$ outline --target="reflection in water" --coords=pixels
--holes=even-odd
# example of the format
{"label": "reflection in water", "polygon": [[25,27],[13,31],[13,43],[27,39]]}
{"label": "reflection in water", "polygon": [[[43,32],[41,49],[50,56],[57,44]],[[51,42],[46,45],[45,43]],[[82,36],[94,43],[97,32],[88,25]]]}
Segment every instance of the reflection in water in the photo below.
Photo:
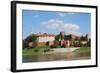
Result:
{"label": "reflection in water", "polygon": [[69,52],[65,52],[61,53],[48,53],[40,54],[33,56],[23,56],[23,62],[26,62],[24,63],[29,62],[37,62],[50,61],[63,60],[74,60],[79,59],[77,60],[82,59],[80,60],[85,59],[90,59],[90,56],[86,57],[80,57],[80,58],[75,55],[75,53]]}

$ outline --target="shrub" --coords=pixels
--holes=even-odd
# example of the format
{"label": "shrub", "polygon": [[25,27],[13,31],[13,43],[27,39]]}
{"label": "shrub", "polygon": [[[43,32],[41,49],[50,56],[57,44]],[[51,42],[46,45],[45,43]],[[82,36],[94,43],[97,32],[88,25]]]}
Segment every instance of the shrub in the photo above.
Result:
{"label": "shrub", "polygon": [[61,47],[62,48],[66,48],[66,45],[63,44]]}
{"label": "shrub", "polygon": [[40,50],[38,49],[34,49],[34,52],[38,52]]}

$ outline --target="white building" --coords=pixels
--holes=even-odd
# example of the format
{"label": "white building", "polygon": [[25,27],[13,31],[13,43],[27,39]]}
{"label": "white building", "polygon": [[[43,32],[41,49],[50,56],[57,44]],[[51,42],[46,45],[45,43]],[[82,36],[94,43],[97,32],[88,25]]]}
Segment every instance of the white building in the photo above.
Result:
{"label": "white building", "polygon": [[37,34],[37,41],[40,42],[49,42],[47,41],[52,42],[55,40],[55,36],[51,34],[47,34],[46,33],[42,34]]}
{"label": "white building", "polygon": [[43,45],[48,43],[46,42],[49,42],[48,45],[52,45],[54,43],[55,37],[53,34],[49,34],[46,33],[42,34],[36,34],[37,38],[38,45]]}

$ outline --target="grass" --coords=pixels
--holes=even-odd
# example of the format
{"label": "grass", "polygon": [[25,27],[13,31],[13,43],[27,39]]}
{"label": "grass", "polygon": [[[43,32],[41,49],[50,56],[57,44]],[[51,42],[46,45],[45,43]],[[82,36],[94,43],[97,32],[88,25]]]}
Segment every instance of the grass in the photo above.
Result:
{"label": "grass", "polygon": [[[43,50],[50,49],[50,47],[48,46],[36,46],[38,47],[31,48],[27,48],[23,49],[22,53],[24,57],[25,56],[33,56],[41,54],[45,51]],[[82,47],[72,52],[76,54],[76,56],[81,57],[82,55],[82,57],[86,56],[90,56],[91,54],[91,49],[88,47]]]}
{"label": "grass", "polygon": [[78,49],[72,52],[77,54],[76,55],[76,56],[81,57],[90,56],[91,55],[91,51],[90,47],[82,47]]}
{"label": "grass", "polygon": [[24,57],[25,56],[32,56],[40,54],[46,49],[49,49],[51,47],[47,46],[36,46],[38,47],[31,48],[27,48],[23,49],[22,53]]}

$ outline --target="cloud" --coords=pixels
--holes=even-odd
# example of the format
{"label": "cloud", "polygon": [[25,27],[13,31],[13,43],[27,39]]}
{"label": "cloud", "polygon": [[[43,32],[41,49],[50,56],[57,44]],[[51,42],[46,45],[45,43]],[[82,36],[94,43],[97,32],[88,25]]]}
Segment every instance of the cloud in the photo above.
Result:
{"label": "cloud", "polygon": [[69,12],[66,14],[71,15],[78,14],[75,12]]}
{"label": "cloud", "polygon": [[60,27],[61,29],[70,30],[75,30],[79,29],[79,26],[76,24],[69,23],[65,23],[65,24],[62,25],[61,23]]}
{"label": "cloud", "polygon": [[66,33],[80,33],[76,31],[80,29],[80,26],[76,24],[70,23],[66,23],[61,20],[53,19],[52,19],[44,22],[42,22],[42,24],[46,29],[48,29],[58,31],[64,31]]}
{"label": "cloud", "polygon": [[58,20],[50,19],[52,20],[45,21],[47,22],[42,22],[42,23],[46,28],[51,29],[55,29],[59,28],[59,25],[63,23],[62,21]]}
{"label": "cloud", "polygon": [[59,13],[57,14],[61,17],[64,17],[65,15],[65,13]]}
{"label": "cloud", "polygon": [[78,14],[74,12],[70,12],[62,13],[61,12],[57,14],[61,17],[63,17],[67,15],[73,15]]}

